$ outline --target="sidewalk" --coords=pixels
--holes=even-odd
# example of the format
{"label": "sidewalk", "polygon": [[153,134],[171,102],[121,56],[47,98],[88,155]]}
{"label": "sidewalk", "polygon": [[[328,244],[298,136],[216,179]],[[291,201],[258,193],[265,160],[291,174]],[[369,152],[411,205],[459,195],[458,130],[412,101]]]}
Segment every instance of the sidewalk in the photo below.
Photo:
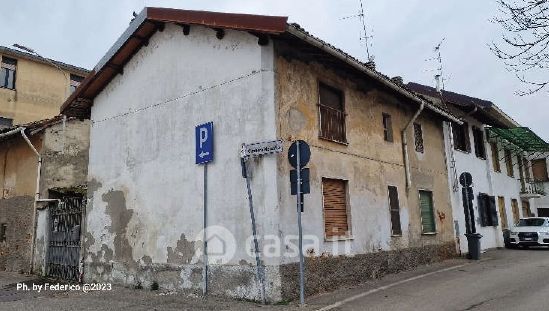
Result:
{"label": "sidewalk", "polygon": [[436,271],[466,264],[468,261],[461,259],[456,259],[421,267],[412,271],[386,276],[381,279],[371,281],[356,287],[342,288],[332,292],[306,298],[307,305],[301,309],[295,301],[286,304],[270,305],[263,305],[252,302],[235,300],[217,297],[209,297],[205,300],[201,297],[187,294],[162,291],[153,291],[145,289],[131,289],[114,286],[111,291],[92,292],[86,293],[79,291],[64,291],[54,292],[50,291],[38,293],[34,291],[22,291],[16,289],[16,282],[27,282],[31,287],[33,283],[42,283],[46,281],[37,279],[36,277],[14,273],[0,272],[0,310],[118,310],[258,310],[316,310],[332,304],[337,301],[383,286]]}

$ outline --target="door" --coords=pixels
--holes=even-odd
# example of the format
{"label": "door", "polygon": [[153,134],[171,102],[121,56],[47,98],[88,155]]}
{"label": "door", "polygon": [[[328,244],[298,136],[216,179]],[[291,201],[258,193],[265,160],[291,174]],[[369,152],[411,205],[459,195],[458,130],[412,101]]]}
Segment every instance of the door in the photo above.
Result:
{"label": "door", "polygon": [[84,199],[81,197],[63,197],[60,202],[49,209],[49,241],[46,259],[46,275],[53,278],[71,281],[79,281],[80,240],[82,213],[84,206]]}
{"label": "door", "polygon": [[523,217],[531,217],[531,215],[530,206],[528,201],[522,201],[522,202]]}
{"label": "door", "polygon": [[505,203],[504,197],[500,196],[498,198],[498,205],[500,217],[500,221],[502,229],[502,230],[507,229],[508,229],[508,225],[506,212]]}

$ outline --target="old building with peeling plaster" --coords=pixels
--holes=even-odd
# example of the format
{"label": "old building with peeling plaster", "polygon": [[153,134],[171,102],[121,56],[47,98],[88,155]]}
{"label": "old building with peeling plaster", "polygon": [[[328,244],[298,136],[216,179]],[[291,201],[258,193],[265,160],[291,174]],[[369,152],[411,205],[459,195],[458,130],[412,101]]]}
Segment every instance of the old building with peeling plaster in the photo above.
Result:
{"label": "old building with peeling plaster", "polygon": [[[89,136],[89,120],[64,119],[59,116],[54,118],[34,122],[0,130],[0,184],[2,191],[0,202],[0,270],[6,271],[31,272],[48,275],[47,265],[54,267],[57,263],[48,260],[48,247],[51,241],[51,220],[56,219],[49,216],[52,205],[65,196],[82,196],[86,191]],[[78,269],[78,258],[74,267],[77,275]],[[74,240],[79,242],[79,235]]]}
{"label": "old building with peeling plaster", "polygon": [[[201,235],[203,211],[203,190],[202,167],[194,164],[194,126],[212,120],[215,126],[215,160],[208,167],[208,223],[226,228],[234,238],[236,245],[233,256],[226,262],[209,262],[210,293],[249,299],[261,299],[250,237],[252,231],[244,180],[241,174],[239,152],[241,144],[282,138],[286,150],[294,139],[303,139],[311,145],[311,193],[305,197],[304,234],[317,242],[306,246],[306,287],[309,294],[399,271],[453,256],[455,248],[448,180],[444,149],[443,120],[462,122],[452,114],[407,90],[399,79],[390,79],[341,51],[312,36],[296,25],[285,23],[287,18],[150,8],[145,8],[61,109],[65,115],[91,118],[87,205],[83,227],[82,259],[84,280],[106,281],[130,286],[158,284],[164,289],[201,291],[202,287]],[[253,160],[251,181],[258,229],[266,273],[266,292],[269,302],[297,296],[297,258],[293,250],[297,228],[294,196],[290,195],[288,158],[283,154]],[[266,256],[275,241],[280,241],[281,256]]]}

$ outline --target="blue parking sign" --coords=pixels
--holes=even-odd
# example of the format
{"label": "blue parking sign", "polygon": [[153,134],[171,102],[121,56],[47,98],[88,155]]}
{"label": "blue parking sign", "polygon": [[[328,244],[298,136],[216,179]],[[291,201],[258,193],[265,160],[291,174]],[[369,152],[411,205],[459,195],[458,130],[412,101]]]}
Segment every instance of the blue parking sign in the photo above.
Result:
{"label": "blue parking sign", "polygon": [[205,164],[209,162],[213,161],[214,157],[213,142],[214,135],[213,128],[213,122],[210,122],[195,126],[195,140],[196,146],[195,150],[196,158],[196,164]]}

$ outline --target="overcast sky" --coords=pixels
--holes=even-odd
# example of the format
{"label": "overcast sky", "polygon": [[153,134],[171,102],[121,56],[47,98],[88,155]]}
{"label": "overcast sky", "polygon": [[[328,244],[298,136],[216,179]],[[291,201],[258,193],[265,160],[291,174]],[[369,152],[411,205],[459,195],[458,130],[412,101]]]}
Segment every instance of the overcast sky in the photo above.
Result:
{"label": "overcast sky", "polygon": [[[413,81],[433,86],[436,63],[428,60],[434,57],[433,48],[444,38],[442,53],[446,90],[453,91],[493,101],[518,122],[532,129],[545,140],[549,142],[549,103],[547,90],[532,96],[520,97],[513,93],[523,87],[518,81],[489,50],[487,44],[501,37],[501,30],[489,20],[498,14],[497,7],[494,0],[473,1],[453,0],[364,0],[368,30],[372,34],[370,51],[374,55],[378,70],[389,76],[402,76],[405,82]],[[191,1],[159,0],[52,0],[48,1],[33,0],[3,1],[0,12],[0,45],[8,46],[17,43],[31,47],[43,56],[91,69],[105,53],[127,27],[133,11],[140,12],[144,6],[170,7],[187,9],[289,16],[289,22],[296,22],[313,34],[329,42],[362,60],[366,59],[365,47],[360,40],[362,26],[358,18],[342,19],[357,14],[359,9],[359,0],[278,0],[274,1],[248,0]]]}

